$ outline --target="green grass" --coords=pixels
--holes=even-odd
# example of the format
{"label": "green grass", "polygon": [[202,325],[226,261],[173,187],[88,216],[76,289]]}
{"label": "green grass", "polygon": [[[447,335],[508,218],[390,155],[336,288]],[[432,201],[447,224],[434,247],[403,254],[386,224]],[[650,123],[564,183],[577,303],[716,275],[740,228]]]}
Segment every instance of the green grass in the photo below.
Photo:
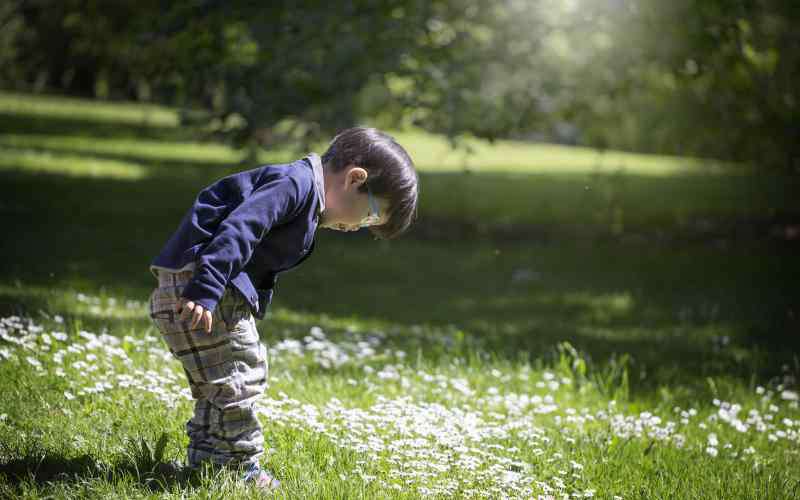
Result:
{"label": "green grass", "polygon": [[146,105],[135,103],[115,103],[57,96],[37,95],[3,92],[0,96],[0,113],[23,117],[41,117],[47,120],[59,119],[76,120],[84,120],[112,126],[117,125],[134,125],[148,127],[179,127],[179,116],[175,111],[156,105]]}
{"label": "green grass", "polygon": [[[796,212],[798,202],[787,194],[797,179],[719,171],[693,160],[620,155],[603,167],[591,151],[510,143],[480,151],[464,174],[458,153],[442,153],[444,141],[415,133],[396,134],[422,167],[420,222],[429,232],[392,242],[375,242],[365,236],[319,232],[315,255],[299,268],[281,276],[272,310],[258,328],[270,352],[270,387],[259,403],[270,451],[264,459],[283,482],[282,498],[534,497],[593,493],[596,498],[797,498],[800,410],[794,399],[800,370],[796,281],[800,268],[793,245],[768,241],[702,239],[693,243],[656,236],[680,231],[698,219],[757,218]],[[5,94],[0,97],[0,113],[9,117],[0,128],[0,219],[6,232],[0,251],[0,496],[21,498],[158,497],[245,498],[255,496],[224,470],[188,477],[165,470],[164,463],[182,459],[187,439],[182,428],[192,411],[180,365],[170,357],[145,311],[154,282],[146,268],[201,187],[238,168],[239,154],[221,145],[192,142],[191,133],[166,121],[155,128],[113,119],[117,110],[136,116],[137,106]],[[527,229],[512,239],[449,230],[466,223],[497,227],[516,223]],[[621,238],[599,238],[589,229],[603,226]],[[623,173],[615,171],[620,157],[632,161]],[[634,229],[645,231],[646,238],[625,238]]]}
{"label": "green grass", "polygon": [[13,149],[11,150],[1,150],[0,169],[15,170],[30,172],[52,173],[77,177],[109,177],[117,179],[138,179],[146,175],[146,170],[139,164],[117,160],[98,158],[92,158],[71,154],[45,152],[34,150]]}
{"label": "green grass", "polygon": [[634,175],[662,177],[678,174],[710,174],[728,172],[733,168],[744,174],[746,169],[714,160],[672,156],[638,154],[619,151],[604,151],[581,147],[568,147],[551,144],[532,144],[515,141],[499,140],[491,144],[477,139],[464,138],[460,140],[463,147],[454,150],[448,141],[443,138],[421,132],[406,131],[393,133],[399,143],[412,145],[412,154],[423,171],[456,172],[466,170],[477,172],[507,172],[533,174],[578,174],[623,172]]}
{"label": "green grass", "polygon": [[[394,132],[400,143],[411,145],[412,155],[423,171],[460,171],[466,168],[484,172],[569,173],[613,172],[622,169],[629,173],[639,175],[665,176],[679,173],[718,172],[726,166],[714,161],[675,157],[634,154],[614,151],[602,152],[591,149],[574,147],[570,148],[546,144],[530,145],[509,141],[498,141],[492,145],[476,140],[462,139],[463,144],[470,150],[454,150],[448,141],[422,132]],[[162,106],[94,101],[63,97],[0,93],[0,114],[8,114],[19,118],[42,117],[48,120],[70,120],[106,123],[110,126],[178,127],[180,122],[179,112]],[[183,159],[204,161],[206,154],[225,162],[235,161],[240,155],[227,148],[212,144],[172,144],[161,141],[150,143],[135,141],[102,141],[92,146],[93,140],[80,140],[61,137],[12,137],[4,137],[4,145],[40,146],[48,148],[78,150],[91,153],[118,153],[148,158],[152,157],[166,159],[178,157]]]}
{"label": "green grass", "polygon": [[[400,143],[411,145],[410,149],[422,171],[459,171],[470,168],[482,172],[567,173],[611,173],[622,170],[635,175],[666,176],[682,173],[720,172],[732,166],[711,160],[636,154],[614,151],[601,152],[593,149],[542,144],[533,145],[510,141],[498,141],[492,145],[479,140],[461,139],[468,150],[454,150],[448,141],[425,133],[410,132],[393,132]],[[61,119],[120,125],[142,125],[146,127],[178,127],[180,120],[178,112],[169,108],[151,105],[116,103],[52,96],[32,96],[24,94],[0,93],[0,114],[9,114],[18,117],[43,117],[49,120]],[[4,144],[39,145],[43,147],[59,149],[68,148],[93,153],[119,153],[144,157],[168,159],[176,157],[202,161],[204,156],[210,154],[216,159],[229,162],[238,159],[239,155],[229,149],[212,144],[170,144],[159,141],[154,144],[136,141],[104,141],[92,146],[92,141],[69,140],[63,137],[4,137]]]}
{"label": "green grass", "polygon": [[[422,180],[420,228],[432,233],[443,227],[460,235],[519,232],[546,237],[591,237],[597,235],[633,235],[714,233],[744,222],[767,221],[786,213],[800,213],[800,179],[702,159],[645,155],[542,144],[499,141],[493,146],[475,140],[463,139],[472,151],[451,149],[446,140],[416,131],[392,132],[407,147],[418,166]],[[177,127],[178,113],[168,108],[92,102],[52,97],[41,98],[0,93],[0,156],[0,169],[23,169],[82,176],[184,178],[194,186],[212,182],[216,177],[253,166],[242,162],[246,156],[226,145],[197,141],[197,130]],[[259,162],[288,162],[298,154],[285,147],[260,153]],[[151,125],[144,117],[171,116]],[[325,144],[318,144],[316,150],[321,153]],[[122,163],[101,166],[110,161]]]}

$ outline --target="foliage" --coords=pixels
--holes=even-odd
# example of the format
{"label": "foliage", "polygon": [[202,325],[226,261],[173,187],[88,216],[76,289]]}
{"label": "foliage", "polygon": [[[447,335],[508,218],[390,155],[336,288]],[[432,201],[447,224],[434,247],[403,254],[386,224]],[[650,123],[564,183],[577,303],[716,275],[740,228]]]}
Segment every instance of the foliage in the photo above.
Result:
{"label": "foliage", "polygon": [[125,1],[103,8],[94,2],[41,0],[17,8],[31,34],[19,39],[20,51],[16,60],[28,80],[82,95],[136,97],[209,110],[210,115],[202,116],[240,145],[252,140],[264,145],[289,137],[308,140],[353,123],[356,97],[371,76],[382,75],[401,66],[401,59],[424,46],[428,12],[436,7],[437,2],[357,1],[338,3],[336,9],[317,2],[271,2],[267,3],[202,1],[154,2]]}
{"label": "foliage", "polygon": [[798,168],[800,141],[797,82],[800,54],[793,31],[800,18],[800,8],[781,0],[647,1],[612,0],[584,1],[351,0],[333,5],[314,1],[253,3],[242,0],[119,1],[111,3],[83,0],[6,1],[0,9],[0,85],[7,88],[59,91],[86,96],[154,101],[183,107],[185,121],[201,121],[212,135],[231,139],[238,147],[292,143],[302,147],[365,119],[393,128],[408,124],[446,135],[457,144],[465,134],[487,139],[521,138],[663,153],[710,156],[792,171]]}
{"label": "foliage", "polygon": [[164,453],[169,436],[166,432],[162,432],[154,447],[151,446],[144,437],[140,437],[138,441],[132,438],[128,439],[128,456],[131,466],[136,472],[137,476],[141,476],[147,473],[152,473],[156,468],[164,460]]}
{"label": "foliage", "polygon": [[[800,10],[794,3],[777,0],[751,1],[725,0],[698,2],[687,0],[664,2],[655,0],[643,2],[600,2],[593,13],[603,20],[602,27],[615,37],[610,49],[583,73],[596,86],[587,93],[601,100],[581,115],[582,128],[591,131],[592,141],[644,151],[669,151],[680,154],[702,154],[714,157],[755,163],[761,166],[800,171],[800,96],[796,82],[800,74],[800,57],[795,30],[800,18]],[[605,76],[593,79],[588,73],[598,71]]]}

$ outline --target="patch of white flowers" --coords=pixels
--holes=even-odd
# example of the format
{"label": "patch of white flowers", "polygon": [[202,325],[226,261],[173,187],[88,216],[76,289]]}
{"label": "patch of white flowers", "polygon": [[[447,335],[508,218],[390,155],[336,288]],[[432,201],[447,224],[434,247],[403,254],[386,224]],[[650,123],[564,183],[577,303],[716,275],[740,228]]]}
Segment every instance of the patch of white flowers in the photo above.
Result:
{"label": "patch of white flowers", "polygon": [[[374,332],[364,336],[351,331],[348,339],[335,342],[329,339],[320,327],[314,326],[302,340],[288,338],[275,343],[269,347],[271,359],[276,360],[293,357],[307,359],[326,369],[336,369],[350,365],[358,365],[368,361],[384,361],[388,359],[398,359],[402,360],[405,356],[405,352],[397,350],[379,349],[386,335],[380,332]],[[386,372],[386,378],[391,378],[393,374]]]}
{"label": "patch of white flowers", "polygon": [[[164,364],[164,360],[171,360],[171,356],[159,337],[148,336],[143,339],[127,336],[121,338],[110,335],[104,331],[98,334],[80,329],[72,338],[64,332],[56,331],[46,332],[44,328],[29,319],[13,316],[0,319],[0,339],[9,343],[9,347],[4,347],[2,358],[10,362],[20,358],[34,369],[37,375],[52,374],[63,379],[69,389],[63,392],[64,399],[70,400],[89,395],[104,398],[112,398],[107,392],[117,389],[134,389],[151,394],[169,406],[174,407],[179,399],[191,399],[191,395],[174,363]],[[145,370],[138,367],[130,355],[136,352],[144,354],[158,369]]]}
{"label": "patch of white flowers", "polygon": [[[353,478],[389,490],[412,492],[421,497],[505,498],[566,498],[619,497],[610,492],[596,492],[584,479],[585,465],[563,453],[579,441],[601,435],[609,445],[618,440],[637,440],[649,447],[655,444],[701,453],[708,459],[730,458],[754,461],[775,442],[800,443],[800,421],[797,392],[789,385],[771,389],[756,387],[760,403],[756,408],[714,399],[714,412],[675,407],[671,416],[644,411],[632,415],[618,409],[615,400],[600,409],[575,408],[571,379],[550,371],[535,373],[527,365],[514,372],[491,369],[484,378],[487,387],[476,386],[459,371],[430,373],[405,364],[406,352],[386,348],[386,335],[380,332],[358,333],[352,331],[338,341],[331,340],[320,327],[314,327],[301,339],[286,338],[269,346],[271,364],[291,381],[293,370],[313,364],[328,371],[357,367],[361,376],[345,380],[349,387],[364,387],[372,398],[366,408],[352,407],[334,397],[316,405],[293,398],[281,391],[276,397],[263,396],[257,403],[258,412],[268,424],[323,436],[337,447],[359,456],[352,469],[342,480]],[[13,316],[0,319],[0,363],[13,363],[37,375],[52,374],[65,381],[57,394],[65,401],[63,411],[92,398],[120,398],[119,390],[151,395],[171,407],[181,404],[188,408],[191,396],[179,363],[173,359],[158,336],[121,337],[81,330],[66,334],[61,316],[50,317],[57,329],[50,331],[28,318]],[[110,305],[85,296],[78,299],[93,306]],[[10,425],[6,414],[2,414],[0,425]],[[747,444],[738,449],[728,440]]]}
{"label": "patch of white flowers", "polygon": [[143,302],[132,300],[119,301],[114,297],[100,297],[88,295],[81,293],[77,293],[76,297],[79,302],[85,305],[87,311],[90,315],[97,316],[110,316],[119,315],[121,311],[139,313],[145,310],[145,305]]}

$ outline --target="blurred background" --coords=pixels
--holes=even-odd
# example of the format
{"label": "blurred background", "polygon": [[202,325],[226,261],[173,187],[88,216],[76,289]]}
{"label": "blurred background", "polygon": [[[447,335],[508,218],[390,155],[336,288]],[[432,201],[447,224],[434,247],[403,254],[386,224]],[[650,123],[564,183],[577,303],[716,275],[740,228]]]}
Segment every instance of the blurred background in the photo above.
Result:
{"label": "blurred background", "polygon": [[227,174],[268,162],[289,161],[311,150],[322,152],[337,130],[362,123],[388,130],[409,150],[420,172],[420,211],[416,226],[401,241],[375,242],[367,235],[320,234],[314,258],[280,279],[272,313],[260,327],[268,342],[282,337],[288,329],[362,322],[424,333],[421,346],[446,331],[500,356],[554,357],[554,345],[567,339],[600,365],[628,355],[635,369],[634,389],[649,395],[677,378],[702,389],[708,376],[730,377],[736,384],[798,371],[800,208],[800,35],[800,5],[780,0],[571,0],[267,2],[179,0],[172,1],[6,0],[0,3],[0,219],[6,231],[0,243],[0,308],[4,314],[63,308],[86,321],[110,321],[73,301],[74,292],[144,301],[155,283],[147,268],[201,188]]}
{"label": "blurred background", "polygon": [[451,1],[274,2],[264,5],[240,1],[88,1],[8,0],[0,8],[2,35],[0,42],[0,79],[4,89],[164,104],[183,109],[182,118],[202,120],[212,132],[265,146],[287,139],[327,137],[340,128],[365,119],[388,129],[411,125],[455,139],[464,133],[489,140],[516,139],[655,153],[705,156],[732,161],[754,161],[765,168],[796,172],[800,165],[798,118],[798,38],[793,32],[800,14],[793,2],[762,0],[678,1],[674,2],[609,0]]}

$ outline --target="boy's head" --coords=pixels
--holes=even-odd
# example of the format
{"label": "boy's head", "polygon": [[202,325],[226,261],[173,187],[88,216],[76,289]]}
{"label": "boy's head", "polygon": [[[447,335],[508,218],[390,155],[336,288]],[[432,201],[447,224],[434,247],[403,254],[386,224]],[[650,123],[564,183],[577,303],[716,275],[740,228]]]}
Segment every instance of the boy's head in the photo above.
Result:
{"label": "boy's head", "polygon": [[335,137],[322,157],[325,180],[325,210],[321,215],[320,227],[343,231],[351,231],[367,225],[373,234],[382,239],[390,239],[400,235],[410,226],[416,216],[418,191],[418,177],[410,156],[391,136],[373,128],[356,127],[344,130]]}

